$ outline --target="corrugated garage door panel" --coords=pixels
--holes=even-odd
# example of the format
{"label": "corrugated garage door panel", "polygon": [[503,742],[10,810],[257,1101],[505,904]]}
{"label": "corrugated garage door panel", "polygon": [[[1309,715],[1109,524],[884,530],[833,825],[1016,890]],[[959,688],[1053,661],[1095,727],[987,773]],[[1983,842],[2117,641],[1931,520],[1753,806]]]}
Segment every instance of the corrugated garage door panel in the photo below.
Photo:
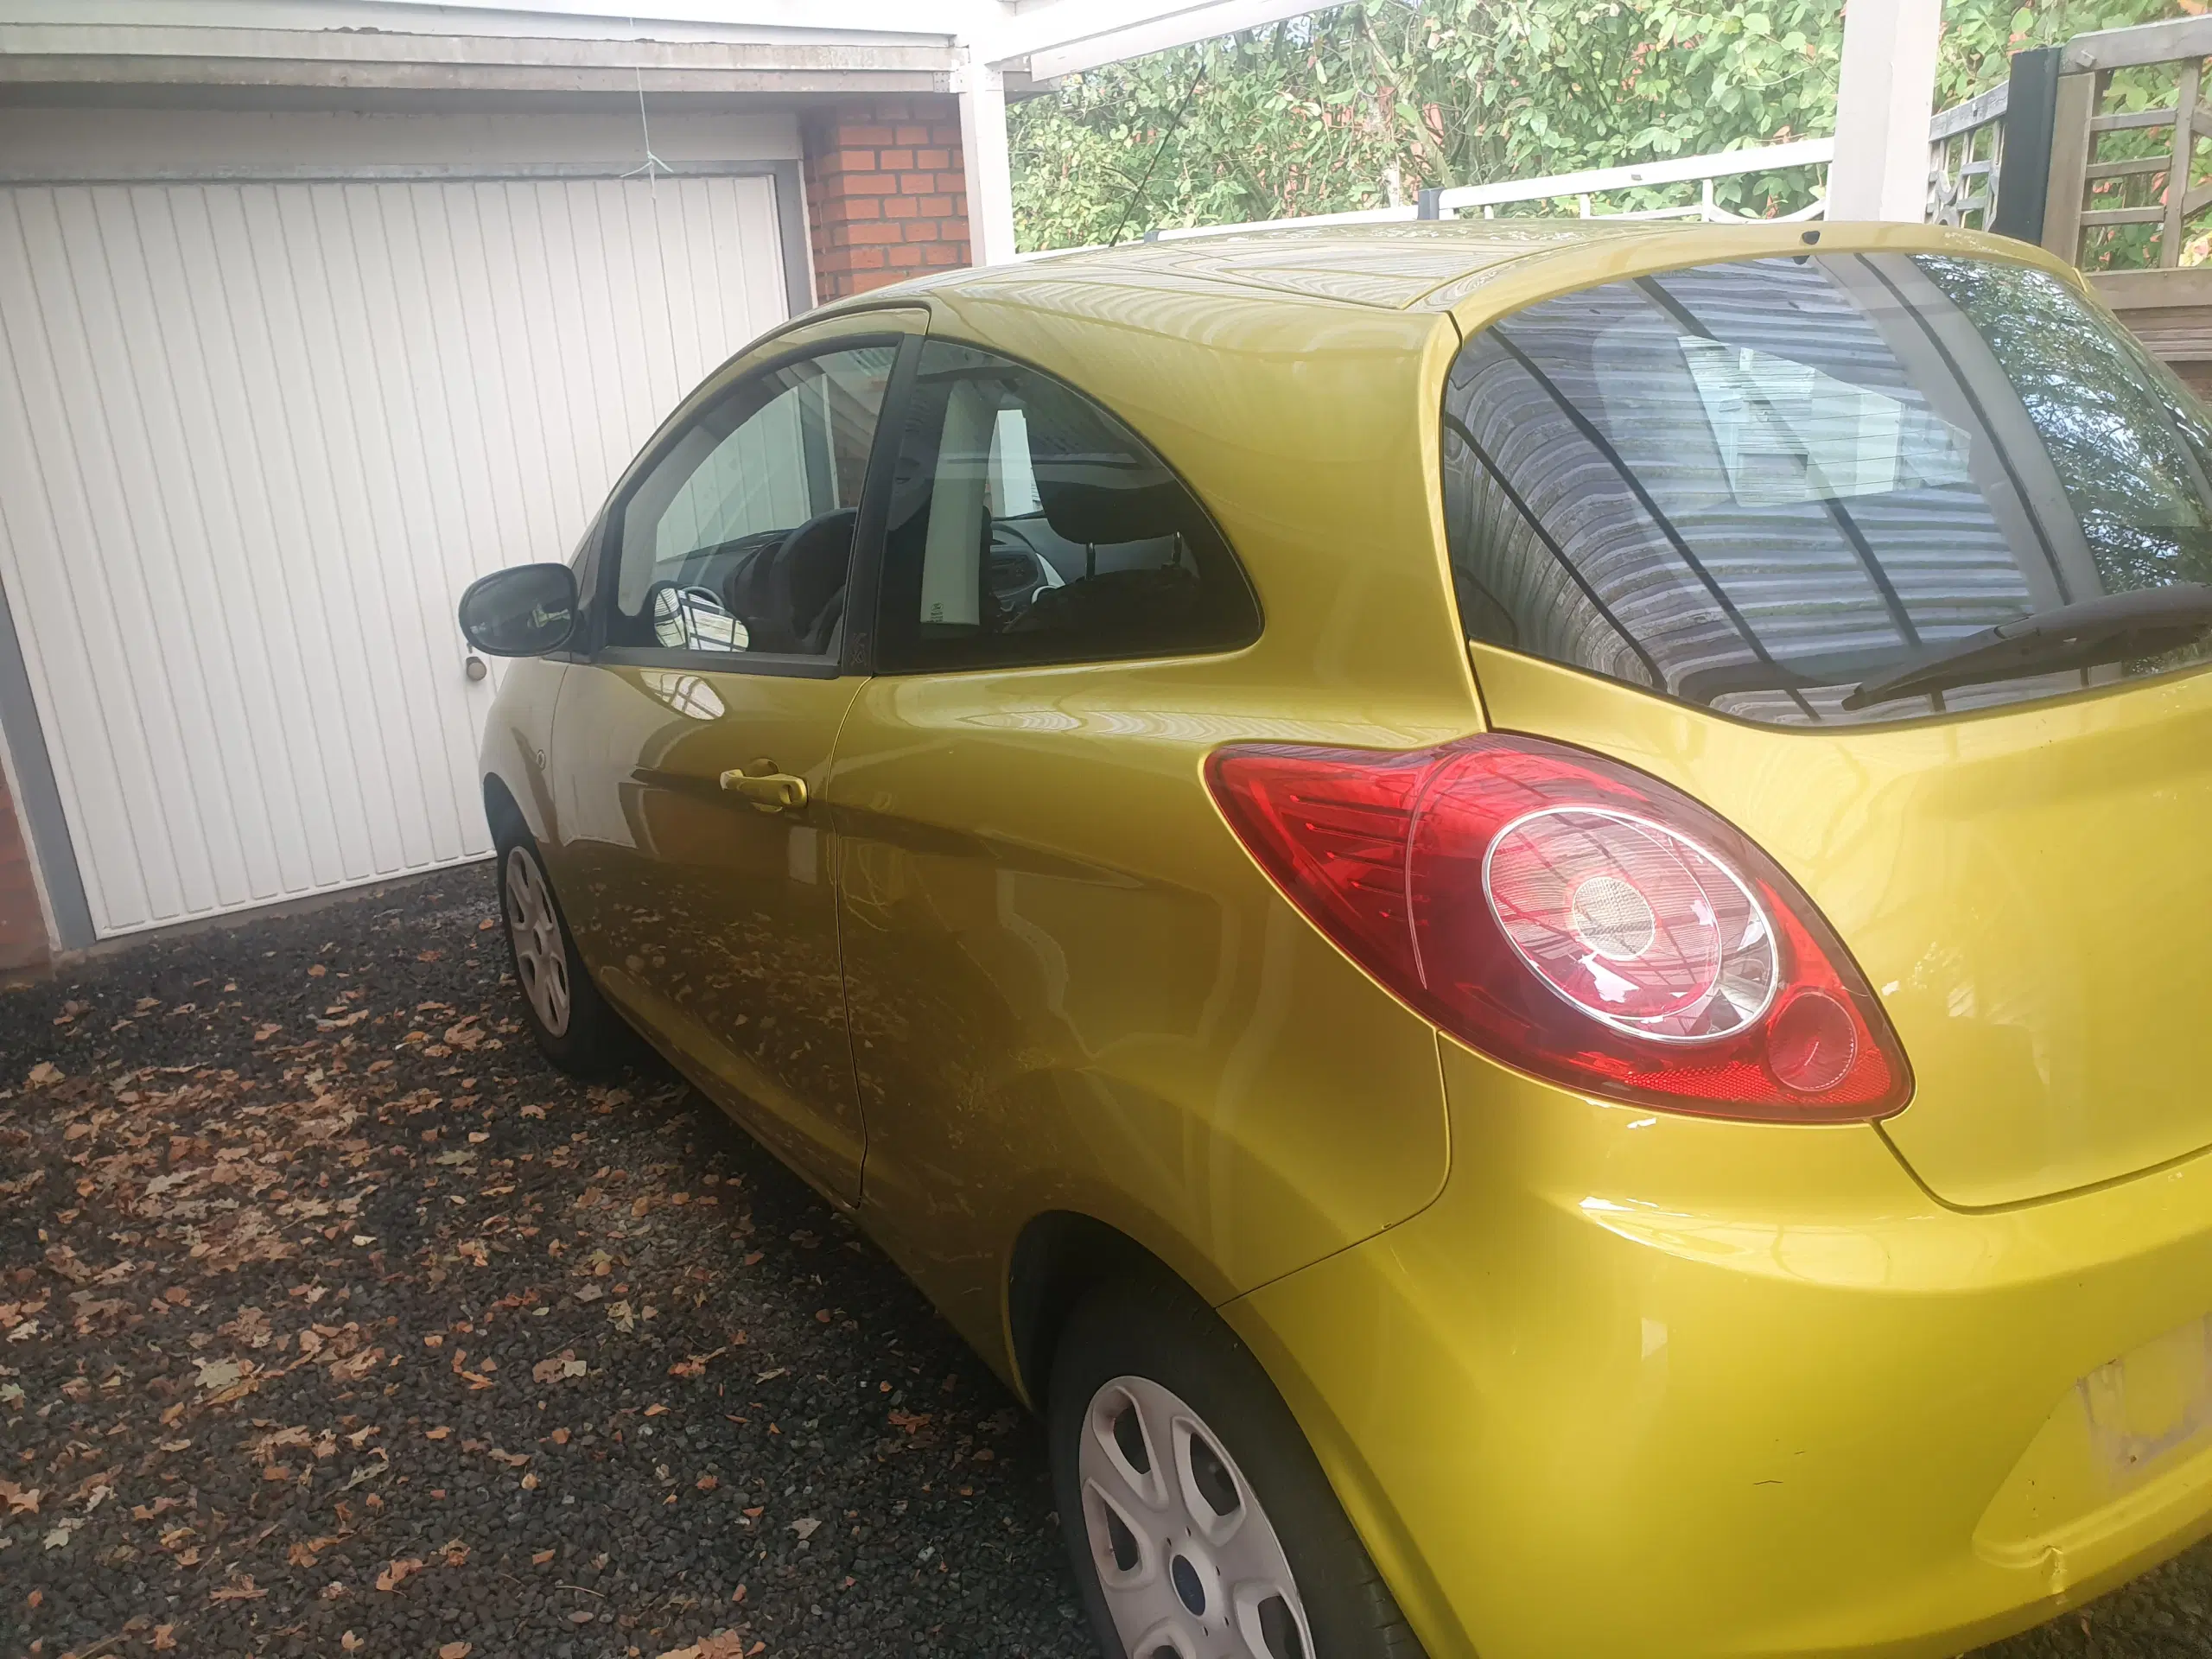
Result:
{"label": "corrugated garage door panel", "polygon": [[486,852],[474,753],[490,688],[466,683],[453,606],[469,580],[502,563],[565,556],[619,470],[685,390],[786,311],[772,183],[761,176],[683,179],[18,187],[0,193],[0,558],[97,931],[104,936],[455,861]]}

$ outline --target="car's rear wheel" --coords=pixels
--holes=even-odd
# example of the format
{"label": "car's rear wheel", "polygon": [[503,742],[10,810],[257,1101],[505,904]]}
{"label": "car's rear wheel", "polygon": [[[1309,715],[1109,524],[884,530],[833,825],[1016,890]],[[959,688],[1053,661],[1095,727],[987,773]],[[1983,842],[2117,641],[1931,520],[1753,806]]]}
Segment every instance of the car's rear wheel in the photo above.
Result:
{"label": "car's rear wheel", "polygon": [[1056,1349],[1050,1381],[1049,1430],[1056,1498],[1081,1592],[1103,1651],[1131,1659],[1416,1659],[1421,1650],[1283,1402],[1249,1351],[1205,1305],[1174,1284],[1133,1280],[1095,1291],[1071,1315]]}
{"label": "car's rear wheel", "polygon": [[502,839],[498,861],[499,898],[513,974],[521,992],[525,1020],[538,1046],[556,1065],[579,1076],[600,1075],[620,1062],[626,1052],[626,1028],[597,991],[578,954],[533,842],[524,834]]}

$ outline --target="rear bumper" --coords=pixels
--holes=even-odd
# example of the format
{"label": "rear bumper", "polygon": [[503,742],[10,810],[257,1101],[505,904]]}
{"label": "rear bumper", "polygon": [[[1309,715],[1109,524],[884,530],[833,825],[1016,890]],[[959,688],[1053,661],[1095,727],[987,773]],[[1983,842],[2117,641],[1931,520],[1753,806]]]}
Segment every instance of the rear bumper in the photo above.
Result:
{"label": "rear bumper", "polygon": [[1432,1655],[1505,1659],[1955,1653],[2075,1605],[2212,1529],[2212,1157],[2066,1199],[1984,1214],[1945,1210],[1913,1182],[1874,1129],[1734,1126],[1594,1105],[1516,1077],[1446,1045],[1454,1137],[1452,1179],[1429,1210],[1376,1238],[1244,1297],[1224,1310],[1275,1375]]}

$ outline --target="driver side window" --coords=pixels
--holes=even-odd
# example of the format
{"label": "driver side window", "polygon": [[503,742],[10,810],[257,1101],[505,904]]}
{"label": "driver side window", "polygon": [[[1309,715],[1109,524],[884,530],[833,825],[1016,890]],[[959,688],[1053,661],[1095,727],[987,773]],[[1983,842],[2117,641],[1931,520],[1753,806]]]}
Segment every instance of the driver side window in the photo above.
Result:
{"label": "driver side window", "polygon": [[890,343],[857,346],[786,363],[747,379],[693,420],[640,481],[622,509],[616,595],[606,639],[616,646],[816,661],[834,658],[842,639],[845,596],[858,508],[878,419],[898,347]]}

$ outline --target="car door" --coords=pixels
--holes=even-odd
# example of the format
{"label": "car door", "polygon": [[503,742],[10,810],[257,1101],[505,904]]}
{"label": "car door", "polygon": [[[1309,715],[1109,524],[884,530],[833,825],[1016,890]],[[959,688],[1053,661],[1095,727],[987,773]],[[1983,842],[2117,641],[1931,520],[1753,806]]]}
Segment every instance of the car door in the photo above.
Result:
{"label": "car door", "polygon": [[834,897],[832,834],[822,798],[839,726],[863,677],[846,668],[846,601],[877,533],[869,519],[871,454],[901,346],[924,315],[910,310],[870,314],[792,334],[693,397],[640,459],[609,504],[594,650],[563,684],[555,724],[563,899],[583,952],[603,988],[695,1082],[836,1200],[856,1199],[864,1133],[848,1041]]}
{"label": "car door", "polygon": [[[1206,753],[1227,738],[1297,729],[1301,703],[1253,689],[1244,661],[1262,620],[1236,557],[1198,499],[1141,436],[1077,389],[1028,365],[933,336],[919,350],[887,512],[873,677],[849,710],[830,789],[839,826],[844,950],[855,1061],[870,1132],[864,1208],[873,1232],[969,1338],[989,1352],[1001,1341],[1000,1287],[1013,1232],[1039,1209],[1075,1209],[1112,1223],[1174,1262],[1173,1240],[1201,1241],[1212,1265],[1201,1289],[1231,1294],[1401,1218],[1435,1193],[1444,1164],[1443,1118],[1433,1035],[1286,907],[1221,823],[1201,778]],[[1294,1039],[1319,1028],[1339,1036],[1326,1046]]]}

